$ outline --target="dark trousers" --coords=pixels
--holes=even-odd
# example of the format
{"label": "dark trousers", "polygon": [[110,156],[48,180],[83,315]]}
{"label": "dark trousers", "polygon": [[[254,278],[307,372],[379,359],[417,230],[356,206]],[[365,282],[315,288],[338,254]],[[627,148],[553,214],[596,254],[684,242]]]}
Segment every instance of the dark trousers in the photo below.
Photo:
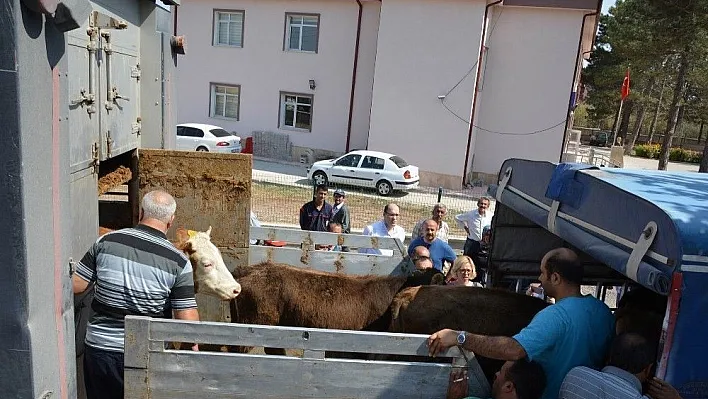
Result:
{"label": "dark trousers", "polygon": [[486,271],[486,264],[483,264],[479,256],[481,249],[481,243],[477,241],[467,238],[464,245],[463,251],[464,255],[469,256],[474,263],[477,276],[472,281],[476,282],[485,283]]}
{"label": "dark trousers", "polygon": [[107,351],[99,349],[86,345],[84,356],[84,377],[87,396],[88,399],[123,399],[124,395],[124,353],[120,352]]}

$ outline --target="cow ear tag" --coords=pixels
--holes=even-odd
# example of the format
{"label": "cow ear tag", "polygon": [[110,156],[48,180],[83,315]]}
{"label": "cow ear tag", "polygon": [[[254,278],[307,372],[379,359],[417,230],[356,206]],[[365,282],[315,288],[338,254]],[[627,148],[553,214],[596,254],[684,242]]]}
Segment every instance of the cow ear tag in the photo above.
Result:
{"label": "cow ear tag", "polygon": [[194,230],[187,230],[188,236],[191,238],[197,237],[196,236],[198,232]]}

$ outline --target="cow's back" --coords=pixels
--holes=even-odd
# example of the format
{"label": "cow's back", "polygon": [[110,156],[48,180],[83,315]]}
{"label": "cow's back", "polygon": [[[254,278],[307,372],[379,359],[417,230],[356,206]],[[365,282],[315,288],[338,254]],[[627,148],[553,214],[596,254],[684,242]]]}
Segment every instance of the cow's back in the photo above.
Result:
{"label": "cow's back", "polygon": [[473,333],[487,335],[512,336],[526,326],[538,312],[547,306],[545,302],[537,298],[500,290],[474,287],[422,286],[403,290],[395,298],[392,304],[393,319],[391,329],[395,332],[430,334],[444,328],[467,331]]}
{"label": "cow's back", "polygon": [[259,265],[240,267],[234,274],[243,288],[236,300],[236,309],[232,309],[232,319],[241,323],[304,327],[356,330],[362,329],[386,312],[395,294],[405,281],[404,277],[352,276],[308,270],[281,264],[264,263]]}

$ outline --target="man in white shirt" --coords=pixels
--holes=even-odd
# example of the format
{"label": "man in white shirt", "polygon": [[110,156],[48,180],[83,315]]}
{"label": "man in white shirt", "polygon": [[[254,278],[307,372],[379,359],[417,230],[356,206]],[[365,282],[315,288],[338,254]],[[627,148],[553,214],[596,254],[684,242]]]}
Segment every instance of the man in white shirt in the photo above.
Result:
{"label": "man in white shirt", "polygon": [[[448,243],[449,230],[449,226],[443,219],[447,213],[447,209],[445,205],[441,203],[438,203],[434,205],[432,212],[432,219],[436,221],[438,225],[437,238],[443,242]],[[423,219],[418,221],[414,228],[411,235],[411,240],[415,240],[415,239],[424,235],[423,224],[429,219]]]}
{"label": "man in white shirt", "polygon": [[478,268],[483,267],[479,259],[479,255],[484,227],[491,225],[491,221],[493,216],[492,212],[488,211],[490,204],[490,199],[486,197],[482,197],[477,201],[478,209],[461,214],[455,216],[455,220],[458,226],[466,231],[467,237],[464,247],[464,255],[471,257],[478,269],[478,275],[481,275]]}
{"label": "man in white shirt", "polygon": [[[400,216],[400,212],[399,208],[396,204],[390,203],[385,206],[383,212],[383,219],[365,227],[362,234],[370,236],[389,237],[398,238],[402,244],[405,239],[405,231],[401,226],[397,225],[397,221]],[[393,250],[382,250],[371,248],[361,248],[358,252],[391,256],[393,255]]]}

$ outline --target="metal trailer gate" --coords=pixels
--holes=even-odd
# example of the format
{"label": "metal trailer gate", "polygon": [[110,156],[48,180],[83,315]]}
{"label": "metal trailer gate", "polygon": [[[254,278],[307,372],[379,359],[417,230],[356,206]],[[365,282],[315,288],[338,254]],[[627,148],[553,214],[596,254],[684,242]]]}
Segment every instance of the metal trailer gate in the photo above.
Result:
{"label": "metal trailer gate", "polygon": [[[0,391],[3,397],[24,398],[73,398],[81,395],[77,384],[70,270],[72,262],[80,258],[97,237],[99,214],[97,179],[103,165],[120,164],[131,166],[138,147],[148,146],[174,148],[170,92],[177,61],[171,47],[172,15],[168,7],[157,7],[153,0],[0,0],[0,120],[4,141],[0,151],[2,177],[0,184],[1,225],[8,231],[9,239],[0,251],[7,265],[5,277],[0,280],[1,319],[0,340]],[[180,1],[168,0],[161,3],[175,5]]]}

